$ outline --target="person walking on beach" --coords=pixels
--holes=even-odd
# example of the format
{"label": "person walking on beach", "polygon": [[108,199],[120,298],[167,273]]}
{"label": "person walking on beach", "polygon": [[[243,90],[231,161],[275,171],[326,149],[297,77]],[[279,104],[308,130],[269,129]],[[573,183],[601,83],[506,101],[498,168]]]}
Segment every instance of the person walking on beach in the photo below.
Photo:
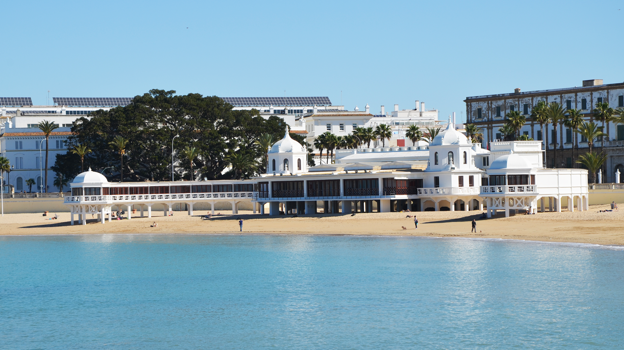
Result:
{"label": "person walking on beach", "polygon": [[476,228],[477,224],[475,219],[473,219],[472,223],[472,227],[471,234],[472,232],[477,233],[477,232]]}
{"label": "person walking on beach", "polygon": [[415,227],[417,230],[418,226],[418,220],[416,215],[414,215],[414,221]]}
{"label": "person walking on beach", "polygon": [[243,220],[241,219],[239,220],[240,232],[242,232],[243,226]]}

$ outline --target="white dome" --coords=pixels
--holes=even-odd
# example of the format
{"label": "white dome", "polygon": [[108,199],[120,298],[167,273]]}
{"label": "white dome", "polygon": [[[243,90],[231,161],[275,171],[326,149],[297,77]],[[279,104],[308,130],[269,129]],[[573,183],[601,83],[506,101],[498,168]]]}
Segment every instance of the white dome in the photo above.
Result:
{"label": "white dome", "polygon": [[533,168],[524,158],[517,154],[511,153],[510,154],[502,156],[493,161],[490,167],[490,170],[517,169],[528,169]]}
{"label": "white dome", "polygon": [[101,174],[97,172],[93,172],[89,167],[89,171],[81,173],[75,177],[72,183],[108,183],[106,177]]}
{"label": "white dome", "polygon": [[467,137],[463,134],[455,129],[453,124],[450,121],[447,128],[439,133],[434,139],[430,145],[431,146],[454,145],[468,145],[469,143]]}
{"label": "white dome", "polygon": [[287,152],[294,153],[304,153],[306,152],[302,145],[296,141],[291,138],[289,134],[288,127],[285,134],[283,139],[275,143],[271,148],[268,153],[283,153]]}

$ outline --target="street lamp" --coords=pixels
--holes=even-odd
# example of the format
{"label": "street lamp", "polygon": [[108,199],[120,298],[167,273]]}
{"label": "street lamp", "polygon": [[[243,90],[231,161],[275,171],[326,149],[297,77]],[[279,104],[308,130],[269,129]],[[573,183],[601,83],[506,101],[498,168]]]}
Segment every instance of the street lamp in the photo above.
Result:
{"label": "street lamp", "polygon": [[40,192],[42,195],[44,186],[43,182],[42,165],[42,156],[41,152],[42,148],[42,142],[46,140],[44,139],[43,138],[40,142],[39,148],[40,154]]}
{"label": "street lamp", "polygon": [[172,147],[171,145],[172,151],[172,155],[171,174],[171,181],[174,181],[174,148],[173,150],[174,144],[173,146],[175,138],[179,137],[179,135],[177,135],[173,137],[172,142]]}

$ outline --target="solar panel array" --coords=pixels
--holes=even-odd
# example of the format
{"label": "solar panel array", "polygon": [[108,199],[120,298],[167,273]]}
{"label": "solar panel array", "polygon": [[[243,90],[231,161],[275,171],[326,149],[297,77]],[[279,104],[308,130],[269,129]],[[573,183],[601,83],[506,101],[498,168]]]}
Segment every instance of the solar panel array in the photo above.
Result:
{"label": "solar panel array", "polygon": [[0,97],[0,106],[9,106],[13,107],[22,106],[29,106],[33,105],[32,101],[30,97]]}
{"label": "solar panel array", "polygon": [[266,106],[311,106],[315,105],[320,106],[330,106],[332,101],[327,97],[220,97],[226,102],[236,107]]}
{"label": "solar panel array", "polygon": [[55,104],[60,106],[79,107],[110,107],[125,106],[130,104],[133,98],[93,98],[59,97],[52,97]]}

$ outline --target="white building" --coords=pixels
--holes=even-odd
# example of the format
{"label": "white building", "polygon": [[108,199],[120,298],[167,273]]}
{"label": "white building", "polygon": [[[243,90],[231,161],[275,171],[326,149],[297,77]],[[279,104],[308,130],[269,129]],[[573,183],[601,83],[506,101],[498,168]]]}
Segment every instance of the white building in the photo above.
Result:
{"label": "white building", "polygon": [[[520,211],[534,214],[539,210],[544,211],[546,199],[550,211],[561,211],[563,199],[567,197],[568,209],[588,210],[587,170],[581,169],[542,169],[542,152],[538,141],[493,142],[491,151],[483,149],[455,129],[451,120],[447,128],[440,133],[427,148],[409,147],[382,149],[377,152],[359,152],[355,150],[336,164],[322,165],[308,169],[304,161],[306,150],[287,134],[269,150],[269,169],[267,173],[250,180],[240,181],[225,180],[188,182],[184,181],[153,183],[110,183],[101,175],[90,171],[80,174],[71,185],[72,195],[64,200],[74,214],[79,214],[83,225],[87,214],[98,214],[103,224],[106,216],[111,220],[113,207],[125,208],[129,219],[133,209],[152,215],[152,207],[157,204],[166,216],[173,203],[187,203],[192,216],[195,203],[210,202],[213,209],[218,200],[232,203],[232,212],[237,213],[238,203],[251,200],[263,215],[268,204],[270,215],[290,214],[307,215],[318,213],[321,207],[323,213],[386,212],[405,210],[419,211],[430,210],[482,210],[487,207],[489,217],[501,210],[507,216]],[[358,162],[346,162],[358,155]]]}

